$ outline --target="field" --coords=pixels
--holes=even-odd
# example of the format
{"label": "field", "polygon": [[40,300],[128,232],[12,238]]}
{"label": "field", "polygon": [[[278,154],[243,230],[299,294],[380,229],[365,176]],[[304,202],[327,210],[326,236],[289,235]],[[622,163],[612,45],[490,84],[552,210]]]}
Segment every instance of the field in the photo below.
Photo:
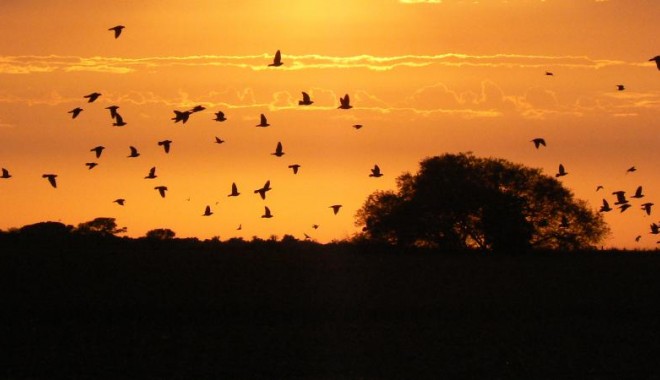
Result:
{"label": "field", "polygon": [[0,379],[126,379],[422,379],[660,379],[658,360],[660,341],[660,255],[649,253],[540,253],[524,256],[385,252],[346,245],[294,246],[277,243],[238,247],[121,243],[78,246],[34,244],[4,246],[0,251],[0,286],[3,322],[0,326],[0,338],[7,349],[0,360]]}

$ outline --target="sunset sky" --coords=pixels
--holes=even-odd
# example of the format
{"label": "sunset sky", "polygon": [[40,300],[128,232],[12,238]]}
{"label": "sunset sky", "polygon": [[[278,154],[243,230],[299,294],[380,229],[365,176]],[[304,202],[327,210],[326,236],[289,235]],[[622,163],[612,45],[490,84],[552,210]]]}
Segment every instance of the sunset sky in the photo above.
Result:
{"label": "sunset sky", "polygon": [[[180,237],[262,237],[307,234],[321,243],[350,237],[357,231],[353,217],[368,195],[376,190],[395,189],[395,178],[406,171],[416,172],[420,160],[428,156],[471,151],[477,156],[504,158],[554,174],[561,162],[569,174],[560,181],[597,210],[604,198],[614,203],[613,191],[623,190],[630,194],[642,184],[646,196],[623,214],[615,210],[604,216],[612,230],[605,247],[655,248],[660,237],[650,234],[649,224],[660,221],[660,72],[649,59],[660,54],[658,0],[365,0],[215,1],[146,0],[82,1],[10,0],[0,2],[0,163],[13,177],[0,180],[0,230],[50,220],[74,225],[98,217],[113,217],[135,238],[154,228],[171,228]],[[173,110],[188,110],[199,104],[207,109],[193,114],[185,125],[172,122]],[[116,104],[127,126],[115,127],[105,107]],[[268,180],[272,187],[265,201],[252,192]],[[337,110],[342,95],[351,96],[352,110]],[[282,67],[268,67],[277,49],[282,50]],[[639,204],[651,201],[657,205],[651,216],[646,216]],[[302,90],[310,94],[314,105],[298,106]],[[43,173],[57,173],[58,189],[50,187]],[[548,147],[536,150],[530,139],[544,137]],[[173,140],[170,154],[165,154],[158,140]],[[126,26],[118,39],[107,29],[116,25]],[[375,163],[385,175],[375,179],[368,176]],[[261,113],[266,115],[271,127],[256,128]],[[103,95],[92,104],[82,97],[94,91]],[[98,160],[89,149],[99,145],[107,147]],[[170,189],[164,199],[153,188],[161,184]],[[213,120],[216,111],[223,111],[228,120],[221,123]],[[273,156],[277,142],[283,143],[284,157]],[[227,198],[235,181],[242,195]],[[139,149],[140,157],[128,158],[130,145]],[[75,120],[68,111],[78,107],[85,109]],[[275,217],[263,219],[264,205],[269,207]],[[155,165],[157,179],[143,179]],[[302,166],[296,176],[288,166],[295,163]],[[210,205],[214,215],[202,217],[205,206]],[[337,216],[328,206],[343,204]],[[127,200],[123,207],[112,202],[119,197]],[[85,162],[98,162],[98,166],[88,171]],[[226,143],[215,144],[216,135]]]}

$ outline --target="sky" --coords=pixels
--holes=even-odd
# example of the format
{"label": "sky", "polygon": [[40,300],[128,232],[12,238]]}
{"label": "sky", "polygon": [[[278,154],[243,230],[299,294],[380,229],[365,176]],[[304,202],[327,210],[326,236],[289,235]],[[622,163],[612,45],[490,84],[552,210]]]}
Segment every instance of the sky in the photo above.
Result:
{"label": "sky", "polygon": [[[375,0],[205,1],[143,0],[84,1],[9,0],[0,2],[0,161],[13,177],[0,180],[0,230],[48,220],[74,225],[100,217],[112,217],[135,238],[154,228],[170,228],[180,237],[228,239],[306,234],[320,242],[344,239],[356,234],[355,214],[372,191],[396,189],[395,178],[405,172],[416,172],[422,158],[448,153],[471,152],[476,156],[502,158],[555,174],[562,163],[569,174],[559,180],[596,211],[604,199],[614,203],[613,191],[624,190],[629,196],[641,185],[646,196],[623,214],[616,209],[604,216],[612,231],[602,246],[618,248],[657,248],[659,237],[650,234],[649,224],[660,221],[660,208],[648,216],[639,207],[644,201],[660,204],[660,136],[657,122],[660,111],[660,72],[649,59],[660,54],[657,26],[660,4],[655,0]],[[188,110],[198,105],[205,106],[184,124],[171,121],[175,110]],[[106,106],[117,105],[126,125],[115,127]],[[254,192],[269,179],[272,187],[264,201]],[[350,95],[352,110],[336,109],[343,95]],[[269,67],[276,50],[281,50],[283,66]],[[302,91],[309,93],[314,105],[298,106]],[[52,188],[42,174],[57,174],[58,188]],[[548,146],[536,150],[530,139],[544,137]],[[369,178],[370,168],[378,164],[385,176]],[[165,154],[157,141],[172,140],[170,154]],[[118,39],[107,29],[117,25],[126,26]],[[98,160],[90,150],[100,144],[106,148]],[[260,113],[267,116],[270,127],[258,128]],[[82,96],[95,92],[103,94],[91,104]],[[227,198],[234,181],[242,195]],[[283,157],[272,156],[278,142],[283,144]],[[154,186],[168,186],[165,199],[160,197]],[[130,145],[137,148],[141,156],[128,159]],[[156,167],[157,179],[144,179],[151,167]],[[217,111],[224,111],[227,121],[213,121]],[[84,109],[75,120],[69,112],[78,106]],[[261,218],[267,205],[274,218]],[[328,206],[344,205],[336,216]],[[126,200],[124,207],[112,202],[119,197]],[[202,217],[207,204],[214,215]],[[298,175],[287,166],[300,164]],[[86,162],[99,164],[88,170]]]}

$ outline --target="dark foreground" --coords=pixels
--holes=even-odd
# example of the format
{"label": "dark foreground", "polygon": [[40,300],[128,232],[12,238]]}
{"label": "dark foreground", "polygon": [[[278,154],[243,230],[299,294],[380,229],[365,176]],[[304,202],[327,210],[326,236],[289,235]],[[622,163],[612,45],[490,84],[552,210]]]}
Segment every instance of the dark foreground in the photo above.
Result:
{"label": "dark foreground", "polygon": [[290,378],[311,379],[660,379],[660,255],[628,254],[597,253],[518,256],[400,254],[362,251],[346,246],[311,247],[308,251],[273,245],[267,249],[196,249],[191,251],[157,245],[128,246],[123,244],[91,246],[84,249],[63,245],[48,248],[4,247],[0,251],[0,290],[3,320],[0,336],[5,353],[0,357],[0,379],[285,379]]}

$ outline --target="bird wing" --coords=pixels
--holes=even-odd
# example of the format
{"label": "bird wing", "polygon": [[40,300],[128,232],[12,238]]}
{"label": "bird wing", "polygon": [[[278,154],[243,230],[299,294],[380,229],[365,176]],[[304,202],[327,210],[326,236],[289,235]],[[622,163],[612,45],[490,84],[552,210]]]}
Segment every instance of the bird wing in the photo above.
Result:
{"label": "bird wing", "polygon": [[278,64],[281,63],[281,54],[280,50],[277,50],[274,57],[274,63]]}

